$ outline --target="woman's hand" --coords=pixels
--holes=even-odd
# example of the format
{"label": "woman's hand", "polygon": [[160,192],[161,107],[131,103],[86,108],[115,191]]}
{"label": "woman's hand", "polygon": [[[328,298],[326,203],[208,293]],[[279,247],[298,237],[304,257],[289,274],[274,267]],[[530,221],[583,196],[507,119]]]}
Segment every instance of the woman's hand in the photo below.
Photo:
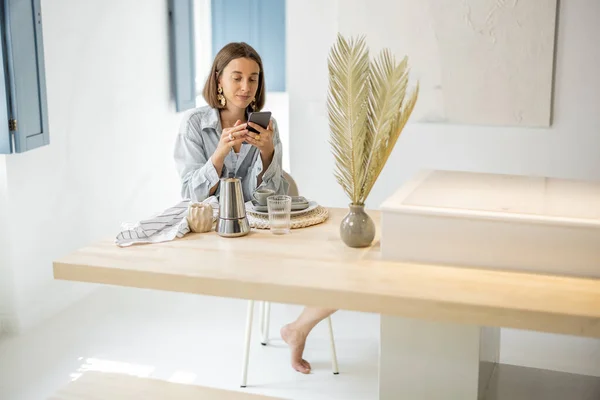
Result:
{"label": "woman's hand", "polygon": [[261,153],[261,156],[270,157],[274,151],[273,136],[273,132],[272,121],[270,121],[267,129],[263,128],[259,125],[252,122],[248,122],[247,124],[257,130],[261,134],[257,134],[253,132],[247,131],[246,138],[247,142],[253,145],[259,149]]}
{"label": "woman's hand", "polygon": [[215,151],[218,155],[222,163],[222,161],[227,155],[233,147],[244,142],[249,131],[247,129],[247,124],[243,123],[239,120],[237,120],[233,127],[223,129],[221,137],[219,142]]}

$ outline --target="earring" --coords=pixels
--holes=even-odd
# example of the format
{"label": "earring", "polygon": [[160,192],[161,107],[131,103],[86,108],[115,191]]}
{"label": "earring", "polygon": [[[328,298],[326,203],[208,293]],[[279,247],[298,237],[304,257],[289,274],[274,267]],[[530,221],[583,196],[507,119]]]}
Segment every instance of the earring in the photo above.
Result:
{"label": "earring", "polygon": [[256,111],[257,106],[256,105],[256,100],[254,97],[250,105],[253,111]]}
{"label": "earring", "polygon": [[217,99],[220,103],[222,107],[225,107],[226,103],[226,99],[223,94],[223,90],[222,87],[218,87],[218,91]]}

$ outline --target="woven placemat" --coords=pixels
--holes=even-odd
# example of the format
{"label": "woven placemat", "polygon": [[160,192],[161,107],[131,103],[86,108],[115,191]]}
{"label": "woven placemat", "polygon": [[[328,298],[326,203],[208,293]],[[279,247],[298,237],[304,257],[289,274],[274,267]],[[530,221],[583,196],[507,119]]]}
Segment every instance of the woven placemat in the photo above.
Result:
{"label": "woven placemat", "polygon": [[[320,206],[306,213],[298,215],[291,215],[291,228],[294,229],[306,227],[319,224],[327,220],[329,214],[327,208]],[[268,215],[261,214],[257,214],[247,210],[246,211],[249,223],[252,228],[263,229],[270,229]]]}

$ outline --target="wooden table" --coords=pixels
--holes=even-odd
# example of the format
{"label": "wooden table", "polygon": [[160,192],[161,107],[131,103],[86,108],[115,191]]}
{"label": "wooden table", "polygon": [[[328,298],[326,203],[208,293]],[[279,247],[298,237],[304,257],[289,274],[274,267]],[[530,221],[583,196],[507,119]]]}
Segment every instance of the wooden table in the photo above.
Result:
{"label": "wooden table", "polygon": [[[600,338],[600,280],[575,278],[386,261],[381,259],[378,236],[372,247],[361,249],[347,248],[339,238],[339,223],[346,213],[346,209],[330,209],[330,219],[321,225],[293,231],[290,235],[276,236],[267,231],[254,230],[243,238],[222,238],[214,233],[192,234],[170,242],[124,248],[117,247],[111,238],[77,250],[54,262],[54,275],[57,279],[229,297],[337,308],[434,321],[493,327],[509,327]],[[380,212],[371,211],[371,215],[377,224],[379,234]]]}

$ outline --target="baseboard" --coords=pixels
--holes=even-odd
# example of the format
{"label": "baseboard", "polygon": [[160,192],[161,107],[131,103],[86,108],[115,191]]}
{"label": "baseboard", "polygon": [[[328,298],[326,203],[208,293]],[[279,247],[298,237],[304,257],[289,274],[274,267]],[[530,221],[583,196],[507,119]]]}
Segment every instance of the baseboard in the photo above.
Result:
{"label": "baseboard", "polygon": [[54,316],[89,295],[99,287],[99,285],[77,282],[53,281],[32,300],[28,302],[27,306],[23,307],[18,310],[19,322],[15,333],[24,333],[33,328],[42,322]]}
{"label": "baseboard", "polygon": [[551,334],[511,329],[502,329],[500,362],[504,364],[549,370],[596,377],[600,377],[600,340],[573,336]]}

